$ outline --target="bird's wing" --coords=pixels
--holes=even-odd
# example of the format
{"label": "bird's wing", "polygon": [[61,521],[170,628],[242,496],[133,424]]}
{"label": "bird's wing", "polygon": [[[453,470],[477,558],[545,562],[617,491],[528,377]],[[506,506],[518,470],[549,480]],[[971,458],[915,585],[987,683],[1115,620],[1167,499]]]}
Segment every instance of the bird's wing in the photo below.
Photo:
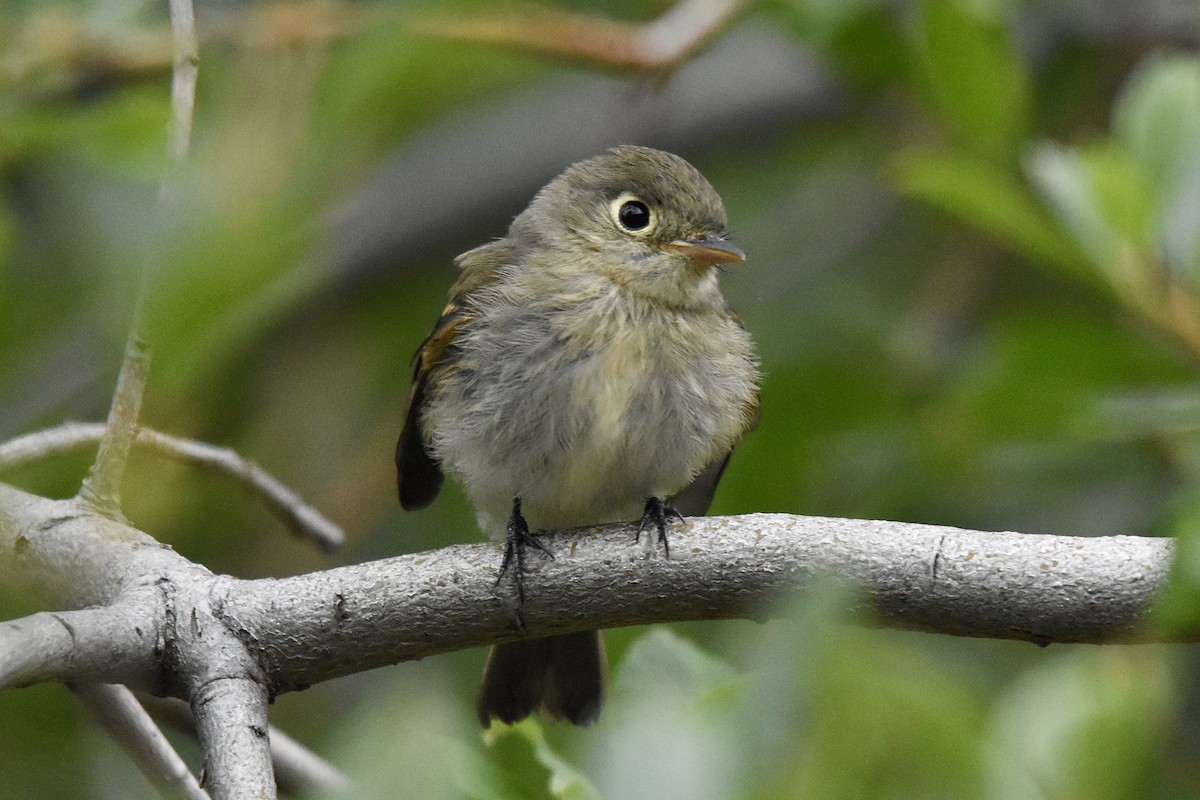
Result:
{"label": "bird's wing", "polygon": [[461,274],[451,290],[451,299],[432,330],[419,347],[414,357],[414,375],[404,417],[404,423],[396,448],[397,481],[401,506],[408,511],[426,507],[435,499],[444,481],[444,473],[427,446],[422,426],[422,417],[427,386],[432,372],[436,369],[447,368],[453,359],[455,340],[473,316],[472,294],[487,287],[495,281],[500,268],[514,260],[515,254],[509,240],[501,239],[475,248],[457,257],[456,262]]}
{"label": "bird's wing", "polygon": [[440,466],[429,451],[422,427],[422,416],[425,400],[425,393],[431,371],[443,363],[450,351],[457,332],[467,316],[461,303],[452,301],[444,310],[431,332],[420,345],[414,357],[414,375],[404,417],[404,422],[396,448],[397,481],[401,506],[408,511],[426,507],[435,499],[444,481],[444,475]]}

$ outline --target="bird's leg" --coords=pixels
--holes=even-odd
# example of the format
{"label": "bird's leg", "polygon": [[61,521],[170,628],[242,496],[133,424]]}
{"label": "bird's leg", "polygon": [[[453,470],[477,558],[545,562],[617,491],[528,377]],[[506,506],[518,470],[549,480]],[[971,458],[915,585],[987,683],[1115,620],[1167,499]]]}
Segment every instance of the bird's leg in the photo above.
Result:
{"label": "bird's leg", "polygon": [[503,558],[495,585],[499,585],[511,567],[515,566],[513,575],[517,596],[517,605],[516,614],[518,626],[524,631],[524,612],[525,594],[523,585],[525,566],[524,551],[526,546],[532,546],[553,559],[553,555],[541,541],[530,533],[528,525],[521,512],[521,498],[514,498],[512,510],[507,525]]}
{"label": "bird's leg", "polygon": [[658,531],[658,541],[662,544],[665,557],[669,558],[669,546],[667,533],[670,518],[674,517],[681,522],[685,522],[684,518],[680,512],[657,497],[647,498],[643,515],[641,519],[635,539],[635,543],[640,541],[640,534],[652,526]]}

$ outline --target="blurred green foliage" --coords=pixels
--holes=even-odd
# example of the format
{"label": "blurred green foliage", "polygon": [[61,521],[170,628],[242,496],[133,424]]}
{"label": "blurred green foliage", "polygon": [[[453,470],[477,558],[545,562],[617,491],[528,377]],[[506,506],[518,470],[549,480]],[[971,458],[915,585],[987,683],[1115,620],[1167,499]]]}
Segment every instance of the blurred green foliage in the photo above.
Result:
{"label": "blurred green foliage", "polygon": [[[759,343],[765,375],[762,424],[735,456],[713,513],[771,511],[911,520],[986,529],[1082,535],[1177,535],[1182,553],[1157,623],[1193,631],[1200,619],[1200,61],[1169,28],[1157,36],[1071,24],[1073,5],[985,1],[774,0],[755,9],[717,49],[755,47],[754,35],[773,35],[817,59],[838,93],[832,110],[769,115],[718,135],[692,134],[685,149],[725,196],[736,236],[752,260],[724,277],[727,291]],[[170,167],[163,154],[170,85],[164,68],[114,69],[86,56],[123,43],[136,52],[161,50],[163,10],[139,0],[100,4],[8,4],[0,16],[0,437],[105,413],[141,269],[152,269],[149,331],[156,351],[145,419],[155,428],[235,447],[291,484],[350,531],[341,564],[473,538],[472,513],[454,486],[430,511],[403,517],[394,504],[390,458],[409,375],[408,358],[441,308],[454,254],[498,234],[529,196],[526,188],[488,212],[448,206],[437,230],[372,267],[336,261],[339,209],[377,210],[386,197],[350,202],[392,152],[429,153],[461,126],[507,131],[508,116],[524,116],[591,73],[509,50],[423,38],[406,27],[407,14],[444,6],[201,6],[202,29],[224,15],[293,8],[296,17],[246,17],[248,34],[203,42],[193,155],[187,167]],[[844,625],[845,589],[829,585],[791,601],[783,620],[610,631],[614,670],[611,704],[596,727],[581,731],[531,721],[480,735],[470,711],[482,655],[471,651],[365,674],[278,699],[273,719],[354,775],[359,797],[586,798],[1189,798],[1200,792],[1200,707],[1194,647],[1049,647],[866,630]],[[140,526],[215,570],[245,576],[297,573],[335,563],[283,538],[280,526],[221,479],[137,455],[127,482],[127,513]],[[150,791],[58,686],[0,692],[0,797],[150,797]],[[89,460],[83,453],[3,476],[24,487],[58,496],[73,494]],[[339,35],[255,40],[256,28],[289,19],[311,33],[327,18],[361,21]],[[637,79],[616,77],[629,118],[653,119],[658,97]],[[0,619],[37,610],[36,601],[0,585]],[[621,17],[647,19],[665,6],[630,1]],[[585,115],[597,98],[583,94],[555,113]],[[404,184],[393,191],[418,205],[431,187]],[[658,143],[632,123],[623,135]],[[507,151],[460,154],[482,163]]]}

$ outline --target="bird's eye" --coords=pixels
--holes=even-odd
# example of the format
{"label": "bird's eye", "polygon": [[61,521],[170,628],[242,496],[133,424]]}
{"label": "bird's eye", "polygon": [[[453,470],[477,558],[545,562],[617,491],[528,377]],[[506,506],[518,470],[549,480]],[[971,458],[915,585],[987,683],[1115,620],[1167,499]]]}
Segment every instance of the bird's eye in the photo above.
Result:
{"label": "bird's eye", "polygon": [[635,231],[642,230],[650,224],[651,218],[649,209],[643,202],[635,200],[628,200],[621,205],[618,212],[618,218],[621,225],[628,230]]}
{"label": "bird's eye", "polygon": [[656,215],[644,201],[627,193],[618,198],[610,206],[610,212],[616,225],[625,232],[635,234],[646,234],[656,225]]}

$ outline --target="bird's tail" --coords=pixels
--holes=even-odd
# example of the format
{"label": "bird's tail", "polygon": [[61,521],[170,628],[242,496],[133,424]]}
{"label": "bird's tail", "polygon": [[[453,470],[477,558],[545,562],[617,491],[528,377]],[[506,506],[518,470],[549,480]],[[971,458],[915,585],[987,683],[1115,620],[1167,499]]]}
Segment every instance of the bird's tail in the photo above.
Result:
{"label": "bird's tail", "polygon": [[588,725],[596,720],[604,701],[607,681],[607,661],[600,631],[585,631],[569,634],[510,642],[494,646],[490,651],[477,704],[478,717],[485,728],[493,718],[512,724],[540,709],[554,719],[564,719],[576,725]]}

